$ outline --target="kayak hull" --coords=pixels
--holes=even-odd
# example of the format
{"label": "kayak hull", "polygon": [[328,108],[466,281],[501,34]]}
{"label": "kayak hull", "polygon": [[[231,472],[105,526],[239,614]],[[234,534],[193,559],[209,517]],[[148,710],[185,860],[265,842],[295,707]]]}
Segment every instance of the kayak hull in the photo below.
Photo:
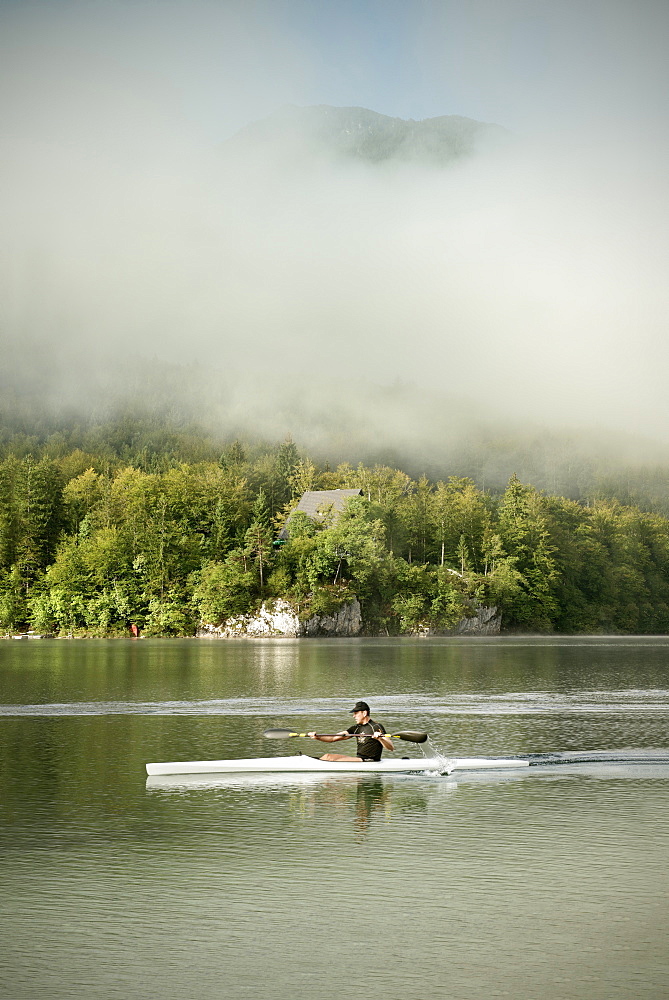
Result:
{"label": "kayak hull", "polygon": [[527,767],[530,761],[510,758],[435,758],[422,757],[395,759],[383,759],[378,762],[325,761],[308,755],[296,755],[287,757],[249,758],[207,761],[147,763],[146,768],[148,775],[227,773],[277,773],[281,772],[340,773],[422,773],[426,772],[449,773],[454,770],[477,770]]}

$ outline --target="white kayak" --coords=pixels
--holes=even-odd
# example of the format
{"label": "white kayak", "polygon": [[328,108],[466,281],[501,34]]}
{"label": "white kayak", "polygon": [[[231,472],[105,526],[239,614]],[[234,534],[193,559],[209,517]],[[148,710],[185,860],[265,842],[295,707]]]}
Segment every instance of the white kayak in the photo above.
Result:
{"label": "white kayak", "polygon": [[327,772],[352,773],[410,773],[433,772],[447,774],[455,770],[477,770],[519,768],[530,766],[528,760],[508,758],[462,758],[424,757],[385,759],[377,762],[325,761],[319,758],[301,754],[286,757],[249,758],[206,761],[147,763],[146,768],[148,775],[229,773]]}

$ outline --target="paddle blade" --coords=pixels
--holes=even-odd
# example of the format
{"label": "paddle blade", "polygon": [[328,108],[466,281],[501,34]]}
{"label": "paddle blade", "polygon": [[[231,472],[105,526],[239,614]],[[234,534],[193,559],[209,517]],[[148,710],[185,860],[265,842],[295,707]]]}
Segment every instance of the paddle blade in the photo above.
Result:
{"label": "paddle blade", "polygon": [[427,741],[428,737],[428,733],[420,732],[407,731],[394,734],[392,738],[418,743],[423,743]]}
{"label": "paddle blade", "polygon": [[291,730],[285,729],[269,729],[264,731],[263,736],[270,739],[284,739],[301,735]]}

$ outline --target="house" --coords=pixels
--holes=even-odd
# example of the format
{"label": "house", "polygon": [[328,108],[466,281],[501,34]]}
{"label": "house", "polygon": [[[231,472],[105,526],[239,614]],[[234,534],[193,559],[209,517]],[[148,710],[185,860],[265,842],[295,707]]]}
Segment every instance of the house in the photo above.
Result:
{"label": "house", "polygon": [[278,536],[278,540],[286,540],[289,536],[289,524],[294,513],[301,512],[317,522],[322,522],[329,516],[334,524],[343,510],[347,501],[353,497],[358,497],[363,495],[362,489],[333,489],[335,490],[306,491],[300,499],[294,510],[289,516],[282,530]]}

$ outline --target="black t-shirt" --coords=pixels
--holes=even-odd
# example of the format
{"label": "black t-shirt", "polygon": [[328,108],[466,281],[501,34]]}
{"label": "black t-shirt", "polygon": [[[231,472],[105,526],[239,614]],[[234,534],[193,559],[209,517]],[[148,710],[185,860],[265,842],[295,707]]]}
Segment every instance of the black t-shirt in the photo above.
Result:
{"label": "black t-shirt", "polygon": [[383,726],[370,719],[367,723],[350,726],[345,732],[358,736],[357,747],[357,756],[368,760],[379,761],[381,758],[383,747],[379,740],[372,738],[371,735],[374,731],[378,731],[384,734],[386,732]]}

